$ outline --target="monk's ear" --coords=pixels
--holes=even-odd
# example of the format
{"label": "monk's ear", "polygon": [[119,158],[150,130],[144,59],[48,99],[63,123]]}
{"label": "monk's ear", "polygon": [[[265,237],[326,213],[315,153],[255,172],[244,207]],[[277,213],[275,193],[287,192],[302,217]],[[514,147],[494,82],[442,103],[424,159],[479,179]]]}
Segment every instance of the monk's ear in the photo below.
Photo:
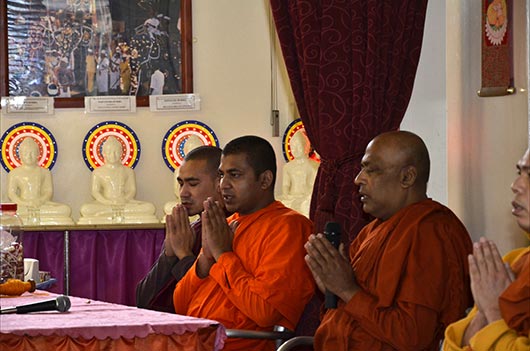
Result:
{"label": "monk's ear", "polygon": [[416,181],[417,177],[417,171],[415,167],[413,166],[407,166],[403,168],[402,168],[400,176],[401,183],[403,187],[408,188],[414,185]]}
{"label": "monk's ear", "polygon": [[272,186],[273,178],[273,174],[271,170],[266,170],[260,174],[259,179],[261,186],[262,189],[265,190],[271,187]]}

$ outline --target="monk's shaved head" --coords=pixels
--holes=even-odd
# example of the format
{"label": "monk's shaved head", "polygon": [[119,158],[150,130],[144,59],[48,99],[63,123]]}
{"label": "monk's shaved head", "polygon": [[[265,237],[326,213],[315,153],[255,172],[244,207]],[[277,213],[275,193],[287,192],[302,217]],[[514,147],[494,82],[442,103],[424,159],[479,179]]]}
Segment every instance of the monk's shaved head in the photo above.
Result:
{"label": "monk's shaved head", "polygon": [[405,131],[393,131],[391,132],[383,133],[373,139],[372,143],[377,143],[378,146],[389,150],[389,152],[384,153],[389,161],[398,166],[412,166],[416,168],[417,172],[417,179],[418,185],[426,185],[429,179],[430,173],[430,157],[426,146],[422,139],[417,135],[411,132]]}

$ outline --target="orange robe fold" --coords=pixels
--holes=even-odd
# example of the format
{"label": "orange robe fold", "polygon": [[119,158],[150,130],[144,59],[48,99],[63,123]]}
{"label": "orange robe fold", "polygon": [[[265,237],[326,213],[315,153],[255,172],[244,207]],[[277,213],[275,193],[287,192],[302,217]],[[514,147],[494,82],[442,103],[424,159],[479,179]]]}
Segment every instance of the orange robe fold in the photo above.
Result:
{"label": "orange robe fold", "polygon": [[472,252],[472,243],[464,226],[448,208],[429,199],[404,208],[386,221],[374,220],[364,228],[350,246],[350,259],[360,291],[348,302],[340,301],[337,309],[327,311],[315,336],[315,350],[373,350],[438,350],[445,326],[463,316],[466,309],[471,303],[467,262],[467,255]]}
{"label": "orange robe fold", "polygon": [[[227,219],[229,223],[235,220],[239,223],[233,239],[233,251],[222,254],[219,259],[212,267],[208,277],[201,279],[196,275],[196,262],[176,287],[173,297],[176,313],[198,317],[206,317],[220,322],[228,329],[271,330],[276,324],[294,330],[305,306],[314,292],[314,281],[304,259],[305,253],[304,244],[312,231],[312,223],[307,218],[276,201],[267,207],[249,215],[241,216],[236,213]],[[224,350],[275,350],[274,342],[254,339],[226,339]]]}
{"label": "orange robe fold", "polygon": [[517,278],[510,285],[499,297],[499,305],[502,317],[506,322],[508,326],[522,336],[530,336],[530,253],[527,251],[521,258],[516,261],[512,267],[514,273]]}

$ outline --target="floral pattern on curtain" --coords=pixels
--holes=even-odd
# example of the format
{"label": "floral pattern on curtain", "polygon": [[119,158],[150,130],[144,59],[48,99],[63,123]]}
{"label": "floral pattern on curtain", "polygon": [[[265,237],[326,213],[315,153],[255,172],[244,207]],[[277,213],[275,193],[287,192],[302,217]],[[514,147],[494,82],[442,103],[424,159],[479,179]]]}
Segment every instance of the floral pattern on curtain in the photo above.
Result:
{"label": "floral pattern on curtain", "polygon": [[272,10],[279,39],[296,103],[309,138],[322,160],[313,191],[310,215],[314,222],[316,232],[322,232],[327,221],[336,221],[342,225],[343,241],[347,244],[352,241],[359,231],[370,219],[363,211],[354,179],[360,169],[360,162],[369,141],[380,133],[398,129],[410,100],[421,50],[427,0],[270,0]]}

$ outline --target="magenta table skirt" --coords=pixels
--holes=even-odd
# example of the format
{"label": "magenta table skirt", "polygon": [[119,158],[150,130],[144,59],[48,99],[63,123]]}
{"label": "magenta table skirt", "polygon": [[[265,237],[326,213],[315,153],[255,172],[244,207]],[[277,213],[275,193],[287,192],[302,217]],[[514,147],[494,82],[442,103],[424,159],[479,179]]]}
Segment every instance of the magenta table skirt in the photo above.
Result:
{"label": "magenta table skirt", "polygon": [[148,271],[159,255],[164,241],[164,229],[114,229],[106,230],[31,231],[25,231],[23,240],[25,257],[39,259],[40,271],[50,271],[52,277],[57,279],[57,283],[48,289],[52,292],[62,294],[62,293],[96,300],[133,306],[135,305],[135,289],[136,285]]}

